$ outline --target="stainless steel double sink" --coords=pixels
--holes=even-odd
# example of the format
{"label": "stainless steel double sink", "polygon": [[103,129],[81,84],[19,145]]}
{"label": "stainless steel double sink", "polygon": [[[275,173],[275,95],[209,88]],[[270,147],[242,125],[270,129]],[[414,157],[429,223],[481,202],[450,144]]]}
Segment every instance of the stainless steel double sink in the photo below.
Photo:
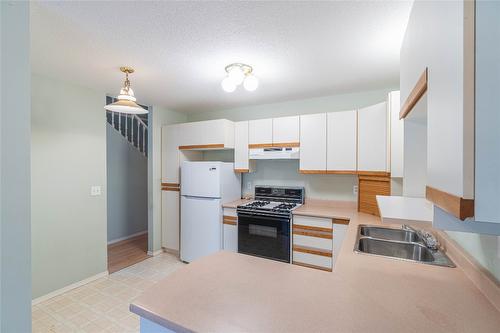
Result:
{"label": "stainless steel double sink", "polygon": [[385,227],[373,225],[359,225],[354,251],[358,253],[373,255],[401,260],[440,266],[455,267],[453,263],[439,248],[435,249],[431,249],[427,247],[422,236],[417,230],[403,226],[399,228],[391,227]]}

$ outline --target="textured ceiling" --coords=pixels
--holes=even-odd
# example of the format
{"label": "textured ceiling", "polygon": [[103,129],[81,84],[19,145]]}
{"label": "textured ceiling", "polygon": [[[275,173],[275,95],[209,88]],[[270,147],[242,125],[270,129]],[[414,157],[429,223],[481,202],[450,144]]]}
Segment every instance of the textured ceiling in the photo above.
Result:
{"label": "textured ceiling", "polygon": [[[396,86],[399,80],[399,51],[412,2],[396,1],[309,2],[122,2],[116,1],[86,2],[32,2],[32,63],[34,72],[70,81],[115,95],[119,89],[123,78],[117,67],[130,64],[137,70],[130,79],[139,102],[164,106],[176,111],[195,112],[274,102]],[[241,62],[253,65],[255,74],[260,80],[259,90],[249,93],[240,88],[230,95],[219,88],[226,64]]]}

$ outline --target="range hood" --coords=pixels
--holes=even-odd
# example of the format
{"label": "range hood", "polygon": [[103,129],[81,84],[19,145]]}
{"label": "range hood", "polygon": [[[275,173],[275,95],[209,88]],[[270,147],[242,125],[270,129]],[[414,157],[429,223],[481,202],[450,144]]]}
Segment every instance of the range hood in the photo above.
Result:
{"label": "range hood", "polygon": [[260,159],[299,159],[300,156],[299,147],[271,147],[269,148],[254,148],[249,150],[249,159],[257,160]]}

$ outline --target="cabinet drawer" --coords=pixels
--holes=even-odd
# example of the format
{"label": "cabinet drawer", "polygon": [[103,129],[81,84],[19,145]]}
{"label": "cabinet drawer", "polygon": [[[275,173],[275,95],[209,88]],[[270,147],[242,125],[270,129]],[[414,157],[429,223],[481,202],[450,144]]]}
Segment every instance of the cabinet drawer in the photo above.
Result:
{"label": "cabinet drawer", "polygon": [[331,231],[332,229],[332,219],[326,218],[322,218],[307,216],[294,215],[293,218],[293,224],[295,225],[299,225],[309,227],[313,227],[318,228],[325,231]]}
{"label": "cabinet drawer", "polygon": [[306,253],[295,251],[293,251],[292,263],[298,265],[322,270],[331,271],[332,269],[332,257],[329,257]]}
{"label": "cabinet drawer", "polygon": [[232,208],[223,208],[223,215],[226,216],[231,216],[235,217],[237,216],[237,212],[236,209]]}
{"label": "cabinet drawer", "polygon": [[332,238],[325,238],[313,237],[304,235],[296,234],[294,229],[293,240],[293,245],[316,248],[318,249],[327,250],[331,252],[333,248],[333,242]]}

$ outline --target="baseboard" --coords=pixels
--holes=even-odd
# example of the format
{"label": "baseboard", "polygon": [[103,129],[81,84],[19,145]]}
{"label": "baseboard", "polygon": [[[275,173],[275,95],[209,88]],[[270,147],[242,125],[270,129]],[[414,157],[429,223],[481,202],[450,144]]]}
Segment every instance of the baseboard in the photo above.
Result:
{"label": "baseboard", "polygon": [[52,298],[60,295],[64,293],[73,289],[77,288],[94,281],[98,279],[109,275],[109,271],[105,271],[100,273],[82,280],[75,283],[69,285],[60,289],[56,290],[32,300],[32,305],[35,305]]}
{"label": "baseboard", "polygon": [[119,238],[109,241],[108,241],[107,245],[115,244],[116,243],[122,241],[139,236],[143,235],[149,232],[146,230],[144,231],[139,232],[123,237]]}
{"label": "baseboard", "polygon": [[163,251],[167,253],[172,254],[178,257],[179,257],[180,253],[179,250],[176,250],[163,247]]}
{"label": "baseboard", "polygon": [[156,256],[162,253],[163,253],[163,249],[159,249],[161,250],[152,251],[148,251],[147,254],[150,256]]}

